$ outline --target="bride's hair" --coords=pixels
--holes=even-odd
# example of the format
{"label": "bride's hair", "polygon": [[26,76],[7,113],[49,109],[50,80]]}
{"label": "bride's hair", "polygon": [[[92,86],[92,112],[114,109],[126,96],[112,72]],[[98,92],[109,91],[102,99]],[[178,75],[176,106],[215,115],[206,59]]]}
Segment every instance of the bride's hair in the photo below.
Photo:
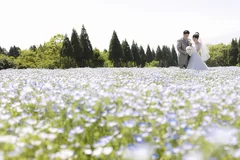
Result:
{"label": "bride's hair", "polygon": [[200,34],[198,33],[200,32],[195,32],[194,36],[193,34],[193,38],[194,38],[198,39]]}

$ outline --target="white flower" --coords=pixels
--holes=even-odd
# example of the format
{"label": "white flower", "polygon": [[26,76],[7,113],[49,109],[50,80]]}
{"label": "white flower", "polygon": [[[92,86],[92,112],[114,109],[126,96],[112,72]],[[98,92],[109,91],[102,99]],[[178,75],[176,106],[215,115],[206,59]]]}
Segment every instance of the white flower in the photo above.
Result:
{"label": "white flower", "polygon": [[187,154],[183,156],[182,160],[203,160],[204,158],[203,159],[203,154],[201,152],[197,151],[192,151]]}
{"label": "white flower", "polygon": [[113,149],[112,147],[104,147],[103,149],[103,153],[104,155],[108,155],[112,153]]}
{"label": "white flower", "polygon": [[132,146],[130,146],[126,148],[125,149],[123,153],[123,159],[130,160],[151,160],[152,156],[157,148],[158,148],[158,146],[147,143],[142,143],[140,144],[136,144]]}

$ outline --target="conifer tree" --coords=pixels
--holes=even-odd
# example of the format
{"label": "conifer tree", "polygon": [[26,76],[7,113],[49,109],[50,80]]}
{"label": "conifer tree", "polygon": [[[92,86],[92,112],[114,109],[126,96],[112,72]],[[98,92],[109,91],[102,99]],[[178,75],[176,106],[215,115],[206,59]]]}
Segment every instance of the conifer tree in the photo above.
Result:
{"label": "conifer tree", "polygon": [[116,67],[120,67],[120,64],[123,58],[123,53],[122,48],[120,43],[116,32],[114,31],[110,42],[109,51],[109,61],[110,59],[113,63],[113,66]]}
{"label": "conifer tree", "polygon": [[83,64],[83,48],[80,42],[80,40],[77,32],[74,28],[72,31],[71,40],[71,44],[73,48],[74,53],[73,56],[73,57],[76,61],[78,67],[84,67]]}

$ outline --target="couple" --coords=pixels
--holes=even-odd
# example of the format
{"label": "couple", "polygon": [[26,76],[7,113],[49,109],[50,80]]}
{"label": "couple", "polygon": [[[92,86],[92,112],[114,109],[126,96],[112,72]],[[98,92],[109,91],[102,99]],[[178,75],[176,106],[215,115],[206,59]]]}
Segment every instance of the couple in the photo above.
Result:
{"label": "couple", "polygon": [[190,39],[188,38],[190,33],[187,29],[183,33],[183,38],[177,41],[177,49],[179,53],[178,58],[179,67],[182,68],[192,69],[199,70],[208,70],[208,68],[204,61],[207,61],[210,57],[208,53],[209,52],[207,47],[202,41],[199,37],[199,33],[197,31],[193,36],[193,38],[194,44],[192,44]]}

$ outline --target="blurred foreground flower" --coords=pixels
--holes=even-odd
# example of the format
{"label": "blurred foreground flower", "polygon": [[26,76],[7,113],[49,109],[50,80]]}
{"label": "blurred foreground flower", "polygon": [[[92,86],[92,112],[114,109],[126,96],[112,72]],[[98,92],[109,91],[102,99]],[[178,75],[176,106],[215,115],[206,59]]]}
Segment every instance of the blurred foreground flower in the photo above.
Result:
{"label": "blurred foreground flower", "polygon": [[212,143],[218,145],[236,145],[238,143],[237,136],[238,130],[234,128],[228,127],[211,127],[207,129],[207,140]]}
{"label": "blurred foreground flower", "polygon": [[160,147],[159,146],[148,143],[143,143],[139,144],[136,144],[130,145],[124,149],[123,154],[123,160],[151,160],[154,154],[156,149]]}
{"label": "blurred foreground flower", "polygon": [[184,156],[183,156],[182,160],[203,160],[203,156],[201,152],[197,151],[192,151],[190,152]]}

